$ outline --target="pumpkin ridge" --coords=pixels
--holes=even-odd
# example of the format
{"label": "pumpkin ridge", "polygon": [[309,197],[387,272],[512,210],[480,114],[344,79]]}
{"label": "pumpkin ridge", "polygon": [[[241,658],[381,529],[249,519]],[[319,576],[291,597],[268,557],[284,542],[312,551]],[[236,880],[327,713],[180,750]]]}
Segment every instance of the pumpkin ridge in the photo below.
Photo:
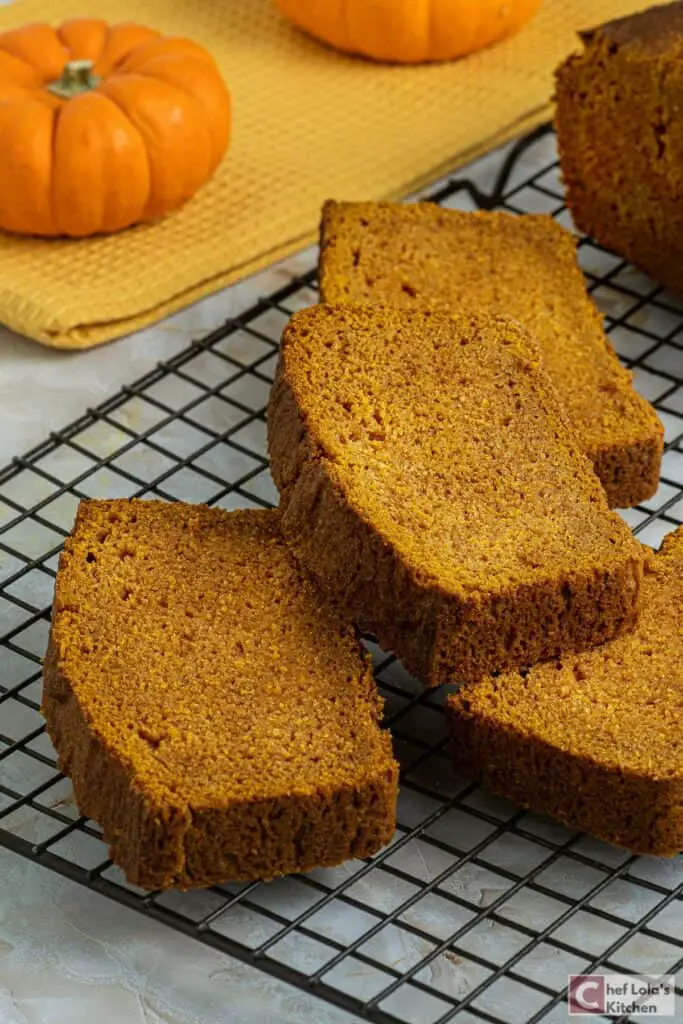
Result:
{"label": "pumpkin ridge", "polygon": [[[162,79],[141,75],[136,71],[130,74],[112,75],[103,85],[103,93],[112,98],[110,90],[124,90],[119,105],[129,117],[142,136],[148,153],[151,177],[150,197],[148,205],[143,215],[143,219],[156,219],[160,216],[158,191],[167,198],[161,204],[162,209],[167,206],[169,182],[175,182],[174,206],[187,200],[209,176],[211,161],[211,135],[204,116],[204,109],[197,97]],[[159,86],[182,97],[187,114],[188,101],[198,116],[190,128],[195,137],[193,151],[183,163],[183,168],[177,167],[172,175],[168,173],[169,154],[164,152],[163,135],[158,135],[159,121],[150,116],[150,108],[145,109],[141,107],[136,110],[137,120],[129,108],[129,91],[136,78],[154,82]],[[203,174],[197,175],[201,141],[205,141],[206,163]],[[188,178],[199,178],[199,183],[192,188],[188,187]],[[192,174],[188,174],[187,167],[192,168]],[[158,173],[161,167],[165,173]],[[152,149],[160,151],[153,154]]]}
{"label": "pumpkin ridge", "polygon": [[[110,27],[106,41],[99,58],[94,67],[94,72],[104,77],[116,74],[119,68],[130,56],[138,46],[144,45],[154,39],[163,38],[162,32],[132,23],[119,23]],[[129,44],[125,34],[138,34],[138,38]],[[114,56],[113,60],[110,55],[113,50]],[[101,62],[105,66],[100,66]]]}
{"label": "pumpkin ridge", "polygon": [[[10,68],[12,64],[18,65],[13,70],[23,74],[26,73],[31,79],[30,83],[18,82],[16,84],[21,85],[25,84],[27,88],[33,86],[37,88],[42,84],[42,77],[38,69],[32,64],[3,47],[0,40],[0,55],[4,56],[9,63]],[[0,76],[5,77],[2,73],[3,70],[7,73],[7,68],[0,70]]]}
{"label": "pumpkin ridge", "polygon": [[[10,161],[3,161],[0,167],[0,213],[9,230],[24,234],[39,234],[50,237],[56,234],[54,222],[51,193],[52,185],[51,166],[45,167],[52,159],[52,140],[54,136],[55,110],[30,94],[12,103],[0,104],[1,135],[6,144],[8,138],[15,143],[17,135],[23,151],[22,164],[14,164]],[[41,180],[49,186],[27,196],[21,187],[27,182],[40,186]],[[50,118],[50,144],[43,153],[45,118]]]}
{"label": "pumpkin ridge", "polygon": [[224,123],[218,124],[216,117],[206,119],[207,134],[209,141],[211,174],[215,170],[228,148],[230,137],[231,97],[214,63],[195,56],[186,56],[179,53],[171,53],[167,55],[157,54],[149,58],[149,70],[144,69],[148,66],[142,63],[131,73],[163,83],[182,92],[200,105],[205,114],[212,113],[211,100],[207,101],[200,90],[193,88],[188,75],[177,78],[171,75],[160,73],[154,74],[155,67],[160,72],[175,66],[181,71],[183,67],[193,67],[201,75],[215,77],[216,81],[213,85],[221,89],[224,93],[227,110]]}
{"label": "pumpkin ridge", "polygon": [[176,89],[185,95],[190,97],[200,103],[201,102],[195,93],[184,84],[182,80],[171,82],[168,79],[161,76],[157,76],[150,72],[145,72],[144,65],[136,68],[134,74],[163,84],[172,89]]}
{"label": "pumpkin ridge", "polygon": [[122,63],[117,64],[117,73],[124,71],[134,72],[147,61],[160,57],[173,56],[200,59],[211,64],[219,74],[214,58],[205,48],[191,40],[176,36],[162,36],[157,39],[152,39],[133,48]]}
{"label": "pumpkin ridge", "polygon": [[[7,30],[0,35],[0,46],[7,52],[35,68],[39,73],[43,82],[50,79],[67,62],[68,52],[59,39],[56,30],[51,26],[44,23],[34,23],[20,28]],[[56,50],[57,46],[62,51],[57,59]]]}
{"label": "pumpkin ridge", "polygon": [[[143,138],[124,111],[107,96],[95,89],[81,94],[62,106],[56,134],[57,150],[54,163],[53,182],[56,195],[55,219],[60,233],[73,237],[85,237],[97,233],[122,229],[139,220],[149,198],[149,160]],[[73,144],[83,125],[93,124],[89,132],[89,143],[82,148]],[[117,145],[111,133],[111,123],[114,131],[123,132],[130,137]],[[117,187],[106,186],[109,173],[116,175]],[[141,160],[144,161],[144,173],[141,179]]]}
{"label": "pumpkin ridge", "polygon": [[[73,18],[64,22],[56,30],[59,39],[69,52],[71,59],[88,59],[95,62],[99,59],[107,40],[109,32],[107,24],[103,19],[93,18]],[[86,32],[92,34],[98,31],[99,37],[98,46],[87,45],[84,51],[83,47],[86,41],[83,37]]]}
{"label": "pumpkin ridge", "polygon": [[[124,70],[118,73],[121,76],[130,74],[139,75],[146,78],[155,79],[171,86],[176,87],[185,93],[194,96],[190,89],[187,88],[184,81],[181,78],[176,81],[170,82],[165,78],[154,74],[152,70],[146,70],[147,64],[142,64],[135,67],[134,71],[128,72]],[[165,55],[158,55],[149,59],[149,63],[152,64],[160,58],[165,59]],[[194,58],[182,57],[183,62],[192,60]],[[202,62],[197,57],[198,63],[205,67],[206,62]],[[171,54],[170,56],[180,56]]]}
{"label": "pumpkin ridge", "polygon": [[51,170],[50,171],[51,182],[50,191],[50,208],[52,221],[55,229],[55,233],[58,232],[56,212],[56,177],[55,173],[56,159],[56,147],[57,133],[60,120],[60,116],[64,105],[61,104],[55,109],[52,123],[52,131],[50,151]]}
{"label": "pumpkin ridge", "polygon": [[[135,68],[133,74],[158,81],[166,84],[173,88],[177,88],[187,95],[191,96],[195,99],[198,99],[197,95],[187,85],[185,81],[181,78],[171,81],[168,78],[161,75],[154,74],[153,69],[145,70],[146,66],[144,64]],[[190,63],[195,59],[198,67],[206,67],[208,63],[198,58],[183,57],[183,63]],[[158,56],[150,59],[150,65],[159,60],[166,59],[159,54]],[[126,72],[121,72],[121,74],[126,74]]]}
{"label": "pumpkin ridge", "polygon": [[143,210],[147,208],[151,198],[153,178],[150,154],[146,142],[145,137],[122,104],[117,101],[116,97],[103,92],[98,86],[97,93],[104,99],[113,104],[116,108],[126,119],[129,123],[131,130],[140,138],[147,166],[149,185],[145,202],[143,206]]}

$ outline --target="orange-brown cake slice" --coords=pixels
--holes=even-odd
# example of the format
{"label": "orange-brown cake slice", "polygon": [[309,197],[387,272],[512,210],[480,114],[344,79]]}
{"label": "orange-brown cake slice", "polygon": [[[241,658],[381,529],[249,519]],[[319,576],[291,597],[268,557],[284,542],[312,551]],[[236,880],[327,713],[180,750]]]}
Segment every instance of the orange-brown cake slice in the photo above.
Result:
{"label": "orange-brown cake slice", "polygon": [[622,367],[605,334],[601,316],[588,295],[577,261],[574,237],[550,217],[539,215],[518,216],[497,212],[468,213],[440,208],[434,204],[344,203],[329,202],[324,206],[321,230],[320,281],[322,300],[332,304],[387,304],[406,309],[450,307],[461,311],[486,312],[511,316],[528,328],[541,347],[545,368],[556,387],[584,452],[589,456],[614,508],[635,505],[652,496],[657,489],[663,448],[663,430],[655,411],[633,388],[630,373]]}
{"label": "orange-brown cake slice", "polygon": [[579,447],[532,338],[520,325],[506,318],[371,306],[318,306],[295,314],[285,331],[267,419],[272,472],[281,495],[282,531],[297,557],[350,619],[371,630],[427,685],[467,680],[600,643],[635,624],[642,571],[642,550],[618,515],[610,510],[600,483]]}
{"label": "orange-brown cake slice", "polygon": [[81,503],[74,531],[61,557],[45,671],[43,710],[62,770],[71,778],[80,811],[100,823],[114,859],[131,881],[149,889],[200,886],[237,879],[264,879],[371,854],[392,838],[398,779],[389,736],[379,728],[381,705],[368,663],[351,629],[334,614],[299,570],[281,536],[278,511],[227,512],[206,507],[156,502],[94,501]]}
{"label": "orange-brown cake slice", "polygon": [[477,779],[494,792],[534,810],[551,815],[565,824],[641,854],[673,855],[683,851],[683,527],[665,539],[661,552],[651,557],[644,578],[642,611],[635,631],[590,652],[534,667],[527,673],[509,673],[460,690],[447,701],[451,727],[453,757],[457,771]]}

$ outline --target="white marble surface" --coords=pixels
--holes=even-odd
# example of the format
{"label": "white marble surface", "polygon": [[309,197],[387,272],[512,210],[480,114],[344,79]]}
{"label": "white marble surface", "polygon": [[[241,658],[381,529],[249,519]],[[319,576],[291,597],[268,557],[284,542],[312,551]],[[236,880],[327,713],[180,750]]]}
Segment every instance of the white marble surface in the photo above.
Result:
{"label": "white marble surface", "polygon": [[4,1024],[239,1024],[349,1024],[358,1019],[312,999],[302,993],[109,900],[0,849],[0,1021]]}

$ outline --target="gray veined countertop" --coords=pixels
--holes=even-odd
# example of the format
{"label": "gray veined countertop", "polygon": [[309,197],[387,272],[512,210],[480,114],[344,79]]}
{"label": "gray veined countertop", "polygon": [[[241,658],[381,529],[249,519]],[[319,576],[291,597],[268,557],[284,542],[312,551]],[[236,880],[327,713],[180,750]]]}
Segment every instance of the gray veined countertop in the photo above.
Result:
{"label": "gray veined countertop", "polygon": [[[0,848],[0,1024],[244,1024],[343,1024],[356,1018],[27,861]],[[164,360],[313,265],[316,252],[309,250],[135,335],[88,352],[68,353],[49,350],[0,329],[0,465],[19,455]],[[603,930],[583,942],[589,957],[542,962],[528,969],[567,974],[569,969],[582,970],[595,950],[610,942],[612,924],[594,917],[592,927]],[[638,327],[656,332],[667,328],[656,320],[667,315],[660,310],[641,310],[633,332],[626,325],[613,339],[622,356],[638,355]],[[602,891],[602,910],[617,908],[621,918],[646,912],[634,887],[625,881]],[[550,163],[554,142],[547,137],[524,154],[515,171],[519,181]],[[645,937],[631,944],[628,964],[635,971],[658,970],[657,944]],[[397,929],[382,954],[395,964],[420,956],[419,943]],[[491,188],[503,154],[499,150],[463,172],[485,191]],[[642,860],[644,876],[655,873],[660,884],[671,889],[683,880],[681,858],[661,865]],[[658,398],[663,386],[654,366],[636,370],[637,385],[650,398]],[[591,879],[568,863],[551,884],[581,890]],[[485,871],[461,877],[462,886],[478,889],[479,906],[491,898]],[[606,314],[619,314],[620,293],[603,285],[594,296]],[[421,852],[404,851],[404,870],[419,876],[433,869]],[[612,867],[624,855],[585,839],[590,855]],[[509,1000],[512,1024],[524,1015],[514,1008],[515,990],[503,990],[487,1006],[495,1013]],[[588,925],[586,917],[565,927],[570,946]],[[665,528],[655,521],[641,538],[657,545]],[[568,1019],[562,1005],[543,1018],[545,1024],[560,1024]],[[50,472],[61,479],[59,459],[71,457],[68,448],[55,451]],[[485,946],[507,942],[502,930],[480,936]],[[683,940],[683,908],[669,926],[672,935]],[[527,198],[527,209],[545,213],[542,194]],[[683,456],[671,462],[669,474],[680,473],[674,480],[683,484]],[[668,399],[668,407],[683,413],[682,388]],[[520,853],[511,846],[500,852],[506,863],[513,864]],[[677,417],[664,417],[670,437],[681,426]],[[591,249],[586,257],[599,264],[612,258]],[[644,512],[630,512],[625,516],[633,526],[645,517]],[[539,821],[538,829],[554,835],[559,826]],[[465,195],[455,197],[452,205],[473,208]],[[519,905],[516,918],[523,921],[532,910]],[[471,1024],[476,1018],[466,1013],[457,1020]],[[640,276],[631,271],[630,283],[637,288]],[[666,484],[655,502],[667,500]],[[421,913],[437,914],[436,902]],[[605,266],[587,267],[599,273]]]}

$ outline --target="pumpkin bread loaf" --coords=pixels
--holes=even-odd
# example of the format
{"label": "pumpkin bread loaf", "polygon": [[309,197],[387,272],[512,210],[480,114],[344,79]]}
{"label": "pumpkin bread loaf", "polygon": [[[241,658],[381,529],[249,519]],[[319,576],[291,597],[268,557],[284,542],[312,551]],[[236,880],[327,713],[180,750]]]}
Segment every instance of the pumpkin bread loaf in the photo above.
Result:
{"label": "pumpkin bread loaf", "polygon": [[603,642],[635,623],[642,572],[642,550],[618,516],[610,511],[598,479],[578,447],[552,385],[541,368],[538,349],[526,331],[509,318],[375,307],[318,306],[295,314],[286,329],[268,415],[271,470],[281,496],[283,533],[297,556],[349,618],[377,635],[427,686],[479,677]]}
{"label": "pumpkin bread loaf", "polygon": [[381,705],[368,664],[351,629],[322,604],[311,583],[302,576],[282,539],[277,511],[226,512],[199,506],[153,502],[94,501],[83,503],[61,559],[45,671],[43,710],[62,770],[71,777],[79,810],[100,823],[114,859],[131,881],[150,889],[195,887],[236,879],[263,879],[368,855],[392,838],[398,778],[389,736],[378,727]]}
{"label": "pumpkin bread loaf", "polygon": [[556,126],[568,206],[578,227],[602,244],[642,268],[658,282],[683,293],[683,129],[681,125],[681,96],[683,89],[683,3],[677,2],[649,9],[581,34],[583,52],[572,56],[558,69],[556,87]]}
{"label": "pumpkin bread loaf", "polygon": [[433,204],[343,203],[328,202],[324,207],[321,230],[320,285],[324,303],[384,303],[405,308],[449,306],[466,311],[486,311],[511,316],[523,323],[540,343],[545,366],[560,395],[582,447],[591,460],[614,508],[639,504],[657,490],[663,446],[663,430],[654,410],[632,387],[630,374],[621,366],[604,333],[601,317],[586,292],[583,276],[577,264],[574,237],[548,216],[515,216],[505,213],[468,213],[443,209]]}
{"label": "pumpkin bread loaf", "polygon": [[535,667],[527,673],[506,674],[460,690],[447,700],[455,768],[522,806],[552,815],[571,828],[584,831],[639,854],[673,855],[683,850],[683,528],[678,529],[646,566],[641,614],[636,631],[593,651]]}

